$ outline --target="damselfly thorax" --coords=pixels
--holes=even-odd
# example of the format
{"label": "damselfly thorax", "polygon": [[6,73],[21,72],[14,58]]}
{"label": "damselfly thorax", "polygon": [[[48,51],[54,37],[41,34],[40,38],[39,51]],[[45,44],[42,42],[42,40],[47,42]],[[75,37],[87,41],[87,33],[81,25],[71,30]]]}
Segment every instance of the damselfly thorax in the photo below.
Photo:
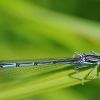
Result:
{"label": "damselfly thorax", "polygon": [[87,54],[83,53],[83,54],[79,56],[79,62],[82,64],[95,64],[99,62],[100,62],[100,56],[91,54]]}

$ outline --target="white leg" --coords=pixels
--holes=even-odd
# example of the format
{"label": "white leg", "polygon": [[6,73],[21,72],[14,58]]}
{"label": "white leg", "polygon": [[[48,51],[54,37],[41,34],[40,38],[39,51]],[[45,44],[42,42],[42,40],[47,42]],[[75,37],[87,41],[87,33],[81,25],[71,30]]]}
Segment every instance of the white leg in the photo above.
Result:
{"label": "white leg", "polygon": [[78,76],[81,81],[82,85],[84,85],[83,79],[82,78],[78,71],[79,68],[82,68],[80,67],[76,67],[74,68]]}
{"label": "white leg", "polygon": [[96,68],[98,68],[98,67],[100,64],[100,63],[96,63],[98,64],[88,73],[88,76],[91,76],[95,78],[100,78],[100,77],[91,75]]}
{"label": "white leg", "polygon": [[77,52],[74,52],[72,59],[73,57],[74,59],[76,55],[82,56],[81,55],[81,54]]}
{"label": "white leg", "polygon": [[[79,75],[78,69],[86,67],[88,67],[88,65],[84,65],[82,66],[78,66],[74,68],[78,76],[81,81],[82,85],[84,85],[83,79],[80,74]],[[86,78],[89,74],[85,77],[86,80]]]}
{"label": "white leg", "polygon": [[99,56],[99,54],[92,50],[91,52],[96,55]]}

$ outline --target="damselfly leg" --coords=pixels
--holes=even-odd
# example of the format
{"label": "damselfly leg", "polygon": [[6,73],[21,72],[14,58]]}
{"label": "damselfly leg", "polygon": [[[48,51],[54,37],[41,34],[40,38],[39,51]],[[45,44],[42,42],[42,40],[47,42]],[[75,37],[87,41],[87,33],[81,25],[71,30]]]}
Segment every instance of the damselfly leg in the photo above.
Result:
{"label": "damselfly leg", "polygon": [[81,81],[82,85],[84,85],[83,79],[79,73],[78,70],[78,69],[83,67],[78,66],[74,68],[78,76]]}
{"label": "damselfly leg", "polygon": [[92,76],[94,78],[100,78],[100,77],[91,75],[96,68],[98,68],[98,67],[100,64],[100,63],[99,61],[95,67],[94,65],[94,68],[89,72],[87,76]]}
{"label": "damselfly leg", "polygon": [[[86,75],[85,79],[89,76],[93,77],[94,78],[100,78],[99,76],[95,76],[91,75],[94,71],[95,69],[99,67],[100,63],[99,61],[95,67],[94,65],[94,68]],[[88,65],[86,66],[78,66],[74,68],[78,76],[81,81],[82,85],[84,85],[83,79],[79,73],[78,69],[85,67],[88,67]]]}
{"label": "damselfly leg", "polygon": [[92,54],[99,56],[99,54],[92,50],[92,52],[91,50]]}
{"label": "damselfly leg", "polygon": [[74,52],[73,57],[71,58],[75,58],[76,55],[81,56],[81,54],[77,52]]}
{"label": "damselfly leg", "polygon": [[86,67],[88,67],[88,65],[83,65],[81,66],[77,66],[74,68],[76,72],[76,73],[81,81],[82,85],[84,85],[83,79],[84,80],[79,73],[78,69]]}

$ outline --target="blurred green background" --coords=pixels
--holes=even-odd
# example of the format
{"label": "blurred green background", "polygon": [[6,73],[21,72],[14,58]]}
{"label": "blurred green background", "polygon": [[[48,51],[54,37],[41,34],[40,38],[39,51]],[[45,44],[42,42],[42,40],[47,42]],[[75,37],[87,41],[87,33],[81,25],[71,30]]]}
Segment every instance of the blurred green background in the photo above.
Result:
{"label": "blurred green background", "polygon": [[[100,10],[100,1],[98,0],[44,0],[1,0],[0,3],[0,59],[29,59],[34,58],[61,57],[72,56],[74,51],[79,52],[85,52],[90,53],[91,49],[95,51],[100,52]],[[73,86],[62,89],[51,91],[45,92],[40,94],[34,95],[32,93],[32,88],[31,91],[27,94],[31,93],[31,94],[27,96],[18,90],[21,86],[16,84],[18,79],[19,81],[19,78],[13,77],[12,79],[9,75],[9,77],[5,76],[7,77],[1,77],[0,80],[1,85],[0,88],[1,94],[3,93],[2,97],[4,98],[0,100],[6,99],[8,100],[6,97],[6,88],[9,91],[12,86],[11,85],[10,80],[12,83],[16,83],[15,87],[19,88],[11,92],[14,96],[10,97],[10,99],[16,99],[16,96],[19,96],[18,100],[64,100],[68,99],[73,100],[75,99],[80,100],[99,100],[99,94],[100,80],[96,80],[89,82],[84,86],[83,87],[80,83],[78,86],[78,84]],[[24,77],[24,82],[29,81],[28,79]],[[19,95],[15,95],[16,91],[19,92]]]}

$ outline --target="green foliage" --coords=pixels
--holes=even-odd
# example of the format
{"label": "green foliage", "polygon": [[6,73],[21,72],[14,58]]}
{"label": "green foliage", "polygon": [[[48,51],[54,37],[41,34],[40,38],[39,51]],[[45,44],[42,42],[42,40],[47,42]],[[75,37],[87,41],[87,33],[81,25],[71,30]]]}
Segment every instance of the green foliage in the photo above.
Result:
{"label": "green foliage", "polygon": [[[0,59],[17,59],[40,58],[53,57],[68,56],[72,56],[74,51],[83,52],[90,52],[91,50],[100,51],[99,47],[100,37],[100,23],[95,22],[76,17],[61,13],[48,9],[43,8],[39,6],[38,6],[34,3],[31,4],[27,2],[19,0],[14,1],[12,0],[6,1],[8,0],[4,0],[0,1],[0,14],[1,12],[0,19]],[[85,100],[89,100],[89,99],[93,100],[93,95],[91,98],[89,94],[89,93],[98,95],[91,91],[91,87],[95,86],[99,88],[99,80],[94,81],[96,82],[90,82],[91,78],[83,81],[88,82],[90,83],[85,83],[85,89],[84,91],[83,87],[74,70],[74,66],[70,65],[61,65],[57,66],[53,65],[54,66],[32,67],[18,68],[12,69],[14,68],[2,69],[0,71],[0,99],[2,100],[15,99],[26,100],[39,99],[37,100],[46,99],[51,100],[55,99],[60,100],[63,98],[63,100],[68,98],[72,100],[76,98],[80,100],[80,98]],[[91,69],[85,69],[81,71],[81,74],[84,78],[88,71]],[[67,87],[66,91],[62,89],[62,90],[51,92],[46,93],[48,91],[64,88]],[[92,91],[98,91],[95,88],[93,88],[94,90]],[[86,95],[85,92],[89,92]],[[46,94],[39,94],[41,93],[45,93]],[[96,100],[97,100],[98,96],[97,96]]]}

